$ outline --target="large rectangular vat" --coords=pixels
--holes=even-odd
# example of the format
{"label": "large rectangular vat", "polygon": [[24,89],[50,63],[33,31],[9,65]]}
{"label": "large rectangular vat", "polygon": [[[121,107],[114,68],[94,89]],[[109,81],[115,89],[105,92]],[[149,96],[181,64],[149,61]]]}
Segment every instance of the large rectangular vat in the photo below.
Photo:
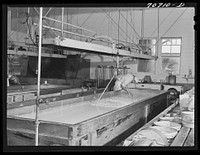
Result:
{"label": "large rectangular vat", "polygon": [[[40,120],[39,129],[39,145],[48,145],[52,146],[55,145],[78,146],[87,145],[92,146],[111,145],[115,146],[162,111],[168,107],[168,91],[149,90],[129,89],[133,94],[133,98],[128,94],[124,92],[115,92],[113,91],[105,93],[99,103],[97,105],[97,99],[102,94],[96,94],[70,99],[63,100],[52,102],[47,105],[44,104],[40,105],[39,120]],[[34,145],[35,141],[35,105],[30,106],[21,107],[7,110],[7,141],[8,145]]]}

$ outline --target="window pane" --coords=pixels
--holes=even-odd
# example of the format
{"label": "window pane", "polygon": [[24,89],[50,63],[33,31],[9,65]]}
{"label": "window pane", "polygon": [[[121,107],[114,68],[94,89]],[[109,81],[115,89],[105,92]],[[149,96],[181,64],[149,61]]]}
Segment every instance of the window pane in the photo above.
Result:
{"label": "window pane", "polygon": [[162,45],[166,45],[166,39],[162,39]]}
{"label": "window pane", "polygon": [[172,45],[176,45],[176,39],[172,39]]}
{"label": "window pane", "polygon": [[174,74],[179,74],[180,61],[180,57],[162,57],[162,69],[164,73],[169,73],[170,69],[173,73]]}
{"label": "window pane", "polygon": [[170,53],[170,46],[162,46],[162,53]]}
{"label": "window pane", "polygon": [[181,39],[177,39],[177,45],[181,45]]}
{"label": "window pane", "polygon": [[180,46],[172,46],[172,50],[171,53],[180,53]]}
{"label": "window pane", "polygon": [[167,39],[167,40],[166,44],[169,45],[173,44],[171,43],[171,39]]}

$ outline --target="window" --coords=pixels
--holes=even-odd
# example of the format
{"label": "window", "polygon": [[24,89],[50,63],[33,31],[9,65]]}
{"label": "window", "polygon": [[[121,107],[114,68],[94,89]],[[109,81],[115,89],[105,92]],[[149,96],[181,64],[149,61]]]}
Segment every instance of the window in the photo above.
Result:
{"label": "window", "polygon": [[156,39],[151,38],[149,39],[150,38],[146,39],[139,40],[139,44],[140,46],[143,50],[144,54],[153,55],[155,55],[156,45]]}
{"label": "window", "polygon": [[162,41],[162,54],[161,52],[162,60],[162,69],[164,73],[168,73],[171,72],[175,74],[179,74],[180,70],[180,64],[181,48],[181,38],[163,38]]}
{"label": "window", "polygon": [[[149,39],[144,38],[146,39],[139,40],[139,44],[140,46],[143,50],[143,54],[146,54],[155,56],[156,50],[156,39],[152,38],[147,38]],[[137,67],[138,72],[152,72],[153,74],[154,70],[154,65],[155,61],[153,60],[145,60],[139,59],[138,62],[138,69]]]}

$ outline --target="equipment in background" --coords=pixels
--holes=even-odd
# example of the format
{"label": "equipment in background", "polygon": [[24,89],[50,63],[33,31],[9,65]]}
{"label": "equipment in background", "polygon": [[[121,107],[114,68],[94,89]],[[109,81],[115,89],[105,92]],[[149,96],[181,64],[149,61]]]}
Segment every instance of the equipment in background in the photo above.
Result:
{"label": "equipment in background", "polygon": [[170,84],[175,85],[176,83],[176,76],[174,75],[170,75],[166,77],[166,84]]}
{"label": "equipment in background", "polygon": [[126,74],[124,75],[120,75],[116,76],[116,80],[114,88],[114,90],[122,90],[123,89],[128,92],[127,87],[127,85],[133,81],[134,81],[135,77],[134,75],[130,74]]}
{"label": "equipment in background", "polygon": [[[114,74],[114,71],[116,71],[116,68],[112,66],[107,66],[101,65],[103,66],[98,65],[96,69],[96,73],[97,85],[98,88],[106,87],[106,86]],[[124,67],[120,67],[118,68],[118,72],[122,75],[127,74],[129,67],[128,69],[125,65]],[[113,84],[112,84],[108,87],[112,88]],[[113,82],[114,81],[110,82],[113,83]]]}
{"label": "equipment in background", "polygon": [[169,90],[168,88],[169,96],[169,100],[172,101],[178,99],[176,98],[180,98],[179,97],[180,92],[179,92],[175,89],[174,88],[170,88]]}
{"label": "equipment in background", "polygon": [[151,76],[147,75],[143,78],[143,83],[151,83],[152,81]]}
{"label": "equipment in background", "polygon": [[131,84],[130,83],[129,88],[136,88],[134,87],[138,88],[143,89],[164,90],[169,92],[169,101],[173,101],[177,99],[178,97],[179,99],[179,95],[183,93],[184,89],[184,86],[180,84],[176,84],[174,85],[170,84],[166,84],[165,82],[161,83],[138,83],[135,85],[136,84]]}
{"label": "equipment in background", "polygon": [[8,58],[7,62],[8,61],[9,61],[8,64],[10,66],[7,66],[9,70],[10,73],[12,73],[12,75],[22,76],[26,76],[27,74],[27,69],[29,58],[28,56],[24,56],[23,54],[23,56],[15,55],[9,55]]}

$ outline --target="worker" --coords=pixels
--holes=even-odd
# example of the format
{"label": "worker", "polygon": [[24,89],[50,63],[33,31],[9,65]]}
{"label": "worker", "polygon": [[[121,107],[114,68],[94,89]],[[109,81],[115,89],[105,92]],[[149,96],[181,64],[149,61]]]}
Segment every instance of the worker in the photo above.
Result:
{"label": "worker", "polygon": [[132,82],[137,83],[138,83],[138,80],[136,76],[132,74],[126,74],[124,75],[120,75],[116,76],[115,80],[116,78],[115,84],[113,90],[115,91],[124,90],[129,93],[127,85]]}

